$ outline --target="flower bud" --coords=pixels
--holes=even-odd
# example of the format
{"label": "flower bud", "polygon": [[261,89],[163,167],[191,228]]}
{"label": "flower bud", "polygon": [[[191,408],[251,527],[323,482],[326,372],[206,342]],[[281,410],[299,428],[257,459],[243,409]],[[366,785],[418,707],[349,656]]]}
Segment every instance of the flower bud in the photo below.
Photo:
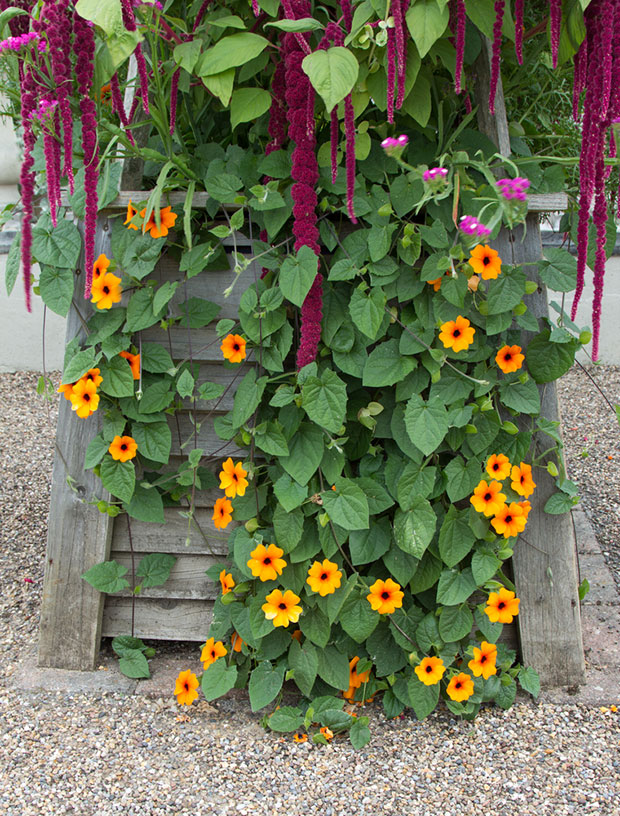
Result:
{"label": "flower bud", "polygon": [[521,302],[515,306],[513,310],[513,315],[518,316],[523,315],[527,310],[527,306],[522,302]]}
{"label": "flower bud", "polygon": [[255,532],[260,526],[257,518],[251,518],[244,525],[247,532],[251,534]]}
{"label": "flower bud", "polygon": [[547,470],[549,474],[550,475],[555,478],[559,475],[559,472],[555,462],[551,461],[547,463]]}
{"label": "flower bud", "polygon": [[535,281],[529,280],[525,282],[525,293],[529,295],[535,293],[538,289],[538,285]]}
{"label": "flower bud", "polygon": [[502,422],[501,428],[507,433],[511,435],[516,435],[519,431],[518,427],[513,423],[509,421]]}
{"label": "flower bud", "polygon": [[581,344],[585,344],[589,343],[592,339],[592,332],[586,329],[585,329],[580,332],[579,337],[579,341]]}

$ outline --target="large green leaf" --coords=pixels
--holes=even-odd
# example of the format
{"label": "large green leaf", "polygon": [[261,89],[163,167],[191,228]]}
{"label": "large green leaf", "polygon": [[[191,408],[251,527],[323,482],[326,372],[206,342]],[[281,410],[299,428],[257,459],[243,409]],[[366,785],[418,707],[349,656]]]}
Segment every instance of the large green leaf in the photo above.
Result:
{"label": "large green leaf", "polygon": [[575,289],[577,277],[577,259],[566,250],[558,247],[549,247],[544,250],[544,255],[547,261],[542,261],[539,265],[538,270],[540,277],[547,286],[555,291],[569,292]]}
{"label": "large green leaf", "polygon": [[334,646],[327,646],[318,652],[318,674],[324,681],[333,687],[340,690],[346,690],[349,686],[349,662],[346,655],[337,650]]}
{"label": "large green leaf", "polygon": [[234,687],[237,677],[237,669],[235,665],[227,666],[225,660],[218,659],[207,668],[204,672],[201,679],[201,688],[206,700],[211,701],[224,695]]}
{"label": "large green leaf", "polygon": [[297,731],[303,724],[304,720],[304,716],[299,709],[291,706],[278,707],[267,719],[267,725],[271,730],[279,732],[290,732]]}
{"label": "large green leaf", "polygon": [[20,270],[21,258],[21,233],[17,232],[11,244],[7,257],[5,273],[5,282],[7,294],[10,295],[13,289],[16,280]]}
{"label": "large green leaf", "polygon": [[140,582],[143,588],[148,588],[163,585],[168,579],[171,571],[176,561],[176,557],[168,553],[151,553],[142,558],[137,568],[136,575],[142,579]]}
{"label": "large green leaf", "polygon": [[531,340],[526,349],[526,361],[529,372],[538,383],[550,382],[556,380],[568,371],[574,363],[575,354],[579,347],[578,341],[574,340],[568,343],[554,343],[549,341],[550,331],[546,329]]}
{"label": "large green leaf", "polygon": [[155,462],[167,464],[169,459],[172,439],[170,428],[167,422],[162,421],[147,423],[132,423],[132,435],[138,445],[138,453]]}
{"label": "large green leaf", "polygon": [[394,535],[398,547],[406,553],[418,559],[422,557],[426,549],[432,540],[436,525],[436,516],[429,502],[424,499],[419,499],[411,504],[411,509],[407,511],[397,510],[394,517]]}
{"label": "large green leaf", "polygon": [[459,640],[470,634],[473,626],[473,615],[466,603],[458,606],[446,606],[441,609],[441,614],[439,620],[439,634],[443,641],[447,643]]}
{"label": "large green leaf", "polygon": [[518,380],[514,382],[504,382],[500,384],[499,392],[502,404],[511,409],[521,414],[538,414],[541,408],[539,391],[534,381],[530,379],[523,383]]}
{"label": "large green leaf", "polygon": [[307,378],[302,388],[302,406],[311,420],[332,433],[338,434],[345,418],[347,401],[347,392],[345,383],[339,378],[337,374],[329,369],[325,369],[320,378],[311,376]]}
{"label": "large green leaf", "polygon": [[352,294],[349,306],[349,310],[353,322],[362,333],[371,340],[375,339],[385,315],[386,298],[382,290],[378,288],[371,289],[368,294],[361,288],[356,288]]}
{"label": "large green leaf", "polygon": [[391,339],[378,345],[367,358],[363,373],[363,385],[371,387],[391,386],[404,379],[416,366],[412,358],[401,355],[399,348],[399,340]]}
{"label": "large green leaf", "polygon": [[39,282],[40,294],[45,304],[54,312],[65,318],[70,307],[74,289],[74,277],[72,269],[43,265],[41,265],[41,272]]}
{"label": "large green leaf", "polygon": [[226,108],[229,104],[233,91],[235,75],[235,68],[231,68],[224,71],[201,77],[202,81],[209,91],[217,97]]}
{"label": "large green leaf", "polygon": [[439,533],[439,550],[443,561],[449,567],[453,567],[463,559],[471,550],[476,538],[469,524],[469,510],[459,511],[452,504],[445,517]]}
{"label": "large green leaf", "polygon": [[352,531],[349,538],[349,544],[351,560],[354,565],[367,564],[378,560],[390,549],[391,539],[391,531],[389,522],[387,518],[383,518],[373,521],[373,525],[366,530]]}
{"label": "large green leaf", "polygon": [[146,489],[137,483],[131,500],[127,508],[128,515],[133,518],[146,522],[163,524],[165,521],[162,494],[155,488]]}
{"label": "large green leaf", "polygon": [[283,684],[285,667],[283,665],[274,667],[268,659],[260,663],[252,672],[249,682],[248,687],[252,711],[256,712],[266,706],[276,698]]}
{"label": "large green leaf", "polygon": [[380,616],[373,610],[368,601],[365,593],[352,592],[345,602],[340,612],[338,620],[345,632],[358,643],[364,642],[372,633],[380,622]]}
{"label": "large green leaf", "polygon": [[444,438],[449,428],[449,421],[447,412],[442,402],[437,399],[425,402],[420,395],[414,394],[408,401],[405,411],[405,426],[409,437],[415,446],[421,450],[427,456],[435,450]]}
{"label": "large green leaf", "polygon": [[58,221],[57,226],[53,226],[49,214],[43,213],[32,231],[32,255],[39,263],[51,266],[72,269],[76,267],[81,247],[81,236],[76,226],[70,221],[62,219]]}
{"label": "large green leaf", "polygon": [[448,606],[460,604],[467,600],[476,590],[477,586],[470,568],[460,571],[455,569],[443,571],[440,577],[437,592],[437,602]]}
{"label": "large green leaf", "polygon": [[119,663],[119,668],[122,674],[133,679],[145,679],[150,677],[148,662],[146,657],[141,649],[127,649],[120,658]]}
{"label": "large green leaf", "polygon": [[231,127],[233,131],[237,125],[244,122],[255,121],[267,111],[269,110],[271,103],[271,95],[268,91],[255,87],[253,88],[239,88],[233,91],[230,104],[231,118]]}
{"label": "large green leaf", "polygon": [[119,356],[114,356],[108,361],[103,359],[100,363],[100,373],[103,379],[100,385],[100,390],[107,395],[120,398],[129,397],[133,397],[134,393],[134,380],[131,368],[127,360]]}
{"label": "large green leaf", "polygon": [[369,513],[368,502],[362,489],[348,479],[337,479],[335,483],[336,491],[329,490],[322,493],[323,505],[331,520],[347,530],[363,530],[369,528]]}
{"label": "large green leaf", "polygon": [[286,457],[280,457],[279,462],[291,477],[301,485],[305,486],[320,465],[324,449],[324,441],[323,432],[314,425],[307,423],[302,423],[296,434],[289,441],[290,456]]}
{"label": "large green leaf", "polygon": [[241,32],[223,37],[214,45],[207,49],[197,63],[195,71],[198,76],[206,77],[227,71],[232,68],[245,64],[260,54],[269,44],[268,40],[259,35],[248,32]]}
{"label": "large green leaf", "polygon": [[329,640],[331,631],[331,625],[327,616],[317,607],[304,610],[304,614],[300,618],[300,628],[305,637],[322,650],[327,644]]}
{"label": "large green leaf", "polygon": [[420,57],[424,57],[436,41],[442,36],[449,22],[449,10],[447,4],[438,4],[436,0],[416,0],[415,4],[409,9],[406,15],[406,22],[411,36],[417,47]]}
{"label": "large green leaf", "polygon": [[115,561],[107,561],[95,565],[82,575],[83,579],[100,592],[113,593],[123,590],[129,587],[128,581],[123,577],[128,571],[127,567],[122,566]]}
{"label": "large green leaf", "polygon": [[74,383],[90,369],[94,367],[97,361],[99,355],[97,355],[94,348],[89,348],[77,352],[68,362],[64,370],[62,379],[65,384]]}
{"label": "large green leaf", "polygon": [[294,673],[293,679],[302,693],[306,696],[310,696],[318,671],[318,657],[316,649],[311,642],[307,641],[302,645],[294,638],[289,649],[288,658],[289,665]]}
{"label": "large green leaf", "polygon": [[284,296],[296,306],[301,307],[316,277],[318,269],[318,260],[316,255],[310,247],[302,246],[295,256],[287,256],[281,265],[279,276],[279,286]]}
{"label": "large green leaf", "polygon": [[459,501],[472,493],[474,489],[482,477],[480,465],[476,460],[470,459],[467,463],[460,457],[456,455],[448,464],[444,470],[444,473],[447,479],[446,489],[449,498],[451,502]]}
{"label": "large green leaf", "polygon": [[357,80],[359,71],[359,63],[353,54],[341,45],[323,50],[317,50],[305,57],[302,63],[302,67],[314,88],[324,101],[328,113],[351,92]]}
{"label": "large green leaf", "polygon": [[440,684],[428,685],[423,684],[414,673],[410,678],[407,685],[410,704],[419,720],[423,719],[431,713],[435,708],[439,699],[439,692]]}
{"label": "large green leaf", "polygon": [[132,461],[122,462],[114,459],[110,456],[106,456],[102,461],[100,467],[100,476],[103,486],[107,490],[114,496],[124,502],[130,502],[134,491],[135,483],[135,469]]}

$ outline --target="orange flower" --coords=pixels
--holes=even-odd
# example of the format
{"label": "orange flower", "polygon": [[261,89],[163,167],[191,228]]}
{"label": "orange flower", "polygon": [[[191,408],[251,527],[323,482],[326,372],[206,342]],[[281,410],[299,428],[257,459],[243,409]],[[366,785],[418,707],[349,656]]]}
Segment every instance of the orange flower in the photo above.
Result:
{"label": "orange flower", "polygon": [[89,370],[79,379],[83,379],[92,381],[97,388],[103,381],[103,378],[100,374],[100,368],[94,368]]}
{"label": "orange flower", "polygon": [[132,206],[132,202],[129,199],[127,210],[127,215],[126,219],[124,223],[128,228],[138,231],[138,227],[131,222],[133,218],[137,215],[137,209]]}
{"label": "orange flower", "polygon": [[493,454],[489,458],[486,464],[486,471],[490,477],[502,480],[509,476],[511,468],[511,464],[507,456],[500,454],[497,455]]}
{"label": "orange flower", "polygon": [[242,639],[236,632],[233,632],[231,639],[231,645],[232,651],[239,653],[241,652],[244,641]]}
{"label": "orange flower", "polygon": [[232,363],[240,363],[246,356],[246,342],[244,338],[236,334],[228,334],[223,340],[220,347],[222,351],[224,358],[228,360]]}
{"label": "orange flower", "polygon": [[434,685],[440,681],[446,669],[441,658],[432,657],[425,657],[414,670],[420,682],[426,685]]}
{"label": "orange flower", "polygon": [[349,663],[350,678],[349,679],[349,687],[347,691],[343,692],[343,696],[347,699],[351,701],[355,695],[355,691],[368,681],[370,676],[370,669],[363,672],[357,673],[356,667],[360,659],[359,656],[354,656]]}
{"label": "orange flower", "polygon": [[474,647],[473,650],[474,655],[473,659],[469,661],[468,666],[475,677],[482,676],[486,681],[491,675],[495,675],[497,671],[496,667],[497,649],[497,645],[482,640],[480,648]]}
{"label": "orange flower", "polygon": [[219,578],[223,595],[228,594],[232,589],[236,585],[231,573],[227,573],[224,568],[219,574]]}
{"label": "orange flower", "polygon": [[137,444],[131,436],[115,436],[108,449],[109,452],[114,460],[125,462],[135,457],[137,450]]}
{"label": "orange flower", "polygon": [[302,633],[300,629],[293,631],[291,634],[291,638],[297,640],[298,643],[301,643],[302,639]]}
{"label": "orange flower", "polygon": [[452,348],[455,353],[466,350],[473,342],[475,330],[470,324],[469,320],[459,315],[455,321],[449,321],[441,325],[441,329],[439,337],[445,348]]}
{"label": "orange flower", "polygon": [[212,518],[214,522],[214,526],[218,529],[224,529],[231,522],[233,509],[232,504],[227,498],[218,498],[214,505],[214,512]]}
{"label": "orange flower", "polygon": [[323,562],[315,561],[308,570],[308,577],[306,583],[309,584],[313,592],[318,592],[322,597],[334,593],[336,589],[340,587],[341,583],[342,572],[338,568],[337,564],[325,559]]}
{"label": "orange flower", "polygon": [[502,488],[501,482],[493,480],[488,484],[485,480],[481,480],[475,489],[470,501],[477,512],[482,512],[485,516],[489,517],[499,512],[504,505],[506,500],[506,495],[500,492]]}
{"label": "orange flower", "polygon": [[243,469],[241,461],[234,465],[230,456],[222,465],[223,470],[219,473],[220,483],[220,489],[224,489],[226,497],[233,498],[237,495],[244,496],[248,483],[246,479],[247,471]]}
{"label": "orange flower", "polygon": [[320,734],[324,736],[328,741],[332,739],[334,735],[332,731],[327,727],[325,726],[320,728]]}
{"label": "orange flower", "polygon": [[176,679],[175,694],[179,705],[191,705],[194,700],[198,697],[197,689],[200,684],[195,674],[190,669],[180,673]]}
{"label": "orange flower", "polygon": [[260,544],[250,553],[251,557],[247,564],[251,571],[253,576],[258,578],[262,581],[276,580],[288,563],[280,557],[283,555],[283,550],[274,544],[269,544],[267,548],[264,544]]}
{"label": "orange flower", "polygon": [[80,379],[73,387],[70,397],[72,408],[80,418],[87,418],[97,410],[100,398],[96,391],[96,387],[92,380]]}
{"label": "orange flower", "polygon": [[498,593],[492,592],[490,593],[487,601],[487,605],[484,611],[491,622],[508,623],[512,623],[514,616],[518,615],[520,599],[516,598],[515,593],[506,589],[505,587],[501,587]]}
{"label": "orange flower", "polygon": [[432,280],[427,281],[427,284],[433,286],[435,292],[439,291],[441,287],[443,276],[440,277]]}
{"label": "orange flower", "polygon": [[297,743],[302,743],[306,742],[308,738],[307,734],[305,734],[295,733],[293,736],[293,740]]}
{"label": "orange flower", "polygon": [[132,354],[127,351],[121,351],[118,355],[129,361],[131,368],[132,374],[135,381],[140,379],[140,354]]}
{"label": "orange flower", "polygon": [[215,641],[211,636],[203,646],[200,659],[203,664],[204,670],[206,670],[221,657],[225,656],[228,652],[221,641]]}
{"label": "orange flower", "polygon": [[385,581],[379,579],[371,586],[367,599],[371,605],[372,609],[380,614],[392,614],[396,608],[401,608],[404,595],[399,584],[389,578]]}
{"label": "orange flower", "polygon": [[297,623],[302,612],[302,607],[297,604],[301,599],[290,590],[286,590],[284,594],[278,589],[276,589],[266,596],[266,601],[261,607],[267,620],[272,620],[274,627],[288,627],[289,623]]}
{"label": "orange flower", "polygon": [[93,280],[99,278],[101,275],[106,273],[110,265],[110,259],[107,258],[105,254],[100,254],[93,264]]}
{"label": "orange flower", "polygon": [[531,509],[531,504],[528,500],[524,500],[519,502],[518,501],[518,506],[521,507],[521,508],[526,519],[527,520],[529,513]]}
{"label": "orange flower", "polygon": [[532,494],[536,486],[532,478],[532,466],[521,462],[519,466],[513,466],[511,472],[511,486],[518,494],[527,498]]}
{"label": "orange flower", "polygon": [[480,278],[478,275],[474,274],[468,280],[467,286],[469,291],[475,292],[479,289]]}
{"label": "orange flower", "polygon": [[111,83],[105,83],[100,89],[100,100],[105,104],[112,105],[111,87]]}
{"label": "orange flower", "polygon": [[473,695],[474,691],[474,683],[472,679],[468,674],[461,672],[451,678],[446,690],[449,697],[456,702],[463,702]]}
{"label": "orange flower", "polygon": [[521,347],[517,345],[510,346],[505,345],[497,353],[495,360],[500,369],[505,373],[511,373],[516,371],[521,368],[525,358],[521,351]]}
{"label": "orange flower", "polygon": [[483,280],[496,279],[501,272],[501,265],[502,261],[497,251],[486,245],[478,244],[470,253],[469,265],[473,268],[475,273],[481,276]]}
{"label": "orange flower", "polygon": [[107,309],[111,308],[113,304],[121,301],[122,294],[121,279],[110,272],[106,272],[93,280],[91,288],[91,302],[95,304],[98,309]]}
{"label": "orange flower", "polygon": [[491,523],[498,535],[503,535],[506,539],[517,535],[523,531],[526,525],[527,518],[519,504],[513,502],[509,504],[504,504],[496,514]]}
{"label": "orange flower", "polygon": [[57,390],[58,393],[62,393],[67,401],[71,401],[71,396],[75,383],[69,384],[62,384],[62,382]]}
{"label": "orange flower", "polygon": [[[157,227],[154,211],[148,221],[143,223],[142,232],[150,232],[151,238],[160,238],[168,235],[169,228],[173,227],[177,218],[177,214],[171,211],[171,206],[160,209],[160,227]],[[146,207],[140,211],[140,216],[144,219],[146,214]]]}

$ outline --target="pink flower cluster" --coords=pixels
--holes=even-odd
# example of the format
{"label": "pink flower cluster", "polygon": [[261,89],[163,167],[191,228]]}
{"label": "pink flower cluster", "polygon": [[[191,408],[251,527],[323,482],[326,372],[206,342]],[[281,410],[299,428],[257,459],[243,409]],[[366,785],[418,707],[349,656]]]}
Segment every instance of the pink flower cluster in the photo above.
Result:
{"label": "pink flower cluster", "polygon": [[[18,36],[12,36],[0,42],[0,52],[5,51],[12,51],[16,52],[21,50],[22,48],[39,39],[39,35],[34,32],[28,32]],[[39,51],[44,51],[46,47],[46,44],[44,40],[40,40],[38,47]]]}
{"label": "pink flower cluster", "polygon": [[513,179],[504,178],[496,182],[496,185],[499,189],[502,196],[507,200],[516,199],[523,201],[525,201],[527,197],[527,192],[526,192],[530,185],[530,181],[528,179],[521,177],[517,177]]}
{"label": "pink flower cluster", "polygon": [[448,169],[440,167],[435,167],[430,169],[425,170],[423,174],[423,180],[428,183],[436,181],[439,179],[443,181],[445,180],[448,174]]}
{"label": "pink flower cluster", "polygon": [[491,234],[491,230],[481,223],[475,218],[469,215],[461,216],[459,223],[459,230],[468,235],[482,237],[486,237]]}
{"label": "pink flower cluster", "polygon": [[31,119],[35,119],[42,123],[48,123],[53,120],[58,103],[56,100],[51,101],[43,98],[39,103],[36,109],[32,111]]}
{"label": "pink flower cluster", "polygon": [[388,155],[393,155],[398,150],[400,150],[407,146],[409,140],[407,135],[403,134],[395,138],[391,137],[385,138],[381,143],[381,147],[385,150]]}

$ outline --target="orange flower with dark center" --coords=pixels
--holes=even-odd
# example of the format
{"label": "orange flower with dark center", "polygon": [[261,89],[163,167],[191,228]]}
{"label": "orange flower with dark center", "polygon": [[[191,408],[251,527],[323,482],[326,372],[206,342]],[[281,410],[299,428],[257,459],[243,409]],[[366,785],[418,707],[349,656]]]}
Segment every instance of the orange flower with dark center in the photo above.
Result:
{"label": "orange flower with dark center", "polygon": [[293,736],[293,740],[297,743],[302,743],[306,742],[308,738],[307,734],[295,733]]}
{"label": "orange flower with dark center", "polygon": [[441,680],[446,669],[441,658],[432,656],[424,658],[414,670],[420,682],[426,685],[435,685]]}
{"label": "orange flower with dark center", "polygon": [[501,492],[502,486],[500,482],[493,480],[487,484],[486,480],[481,480],[475,489],[470,501],[477,512],[481,512],[488,517],[492,516],[499,512],[506,502],[506,495]]}
{"label": "orange flower with dark center", "polygon": [[109,452],[115,460],[125,462],[135,457],[138,446],[134,439],[130,436],[115,436],[108,449]]}
{"label": "orange flower with dark center", "polygon": [[527,520],[529,513],[531,509],[531,504],[528,500],[524,500],[519,502],[518,501],[518,506],[521,507],[521,508],[526,519]]}
{"label": "orange flower with dark center", "polygon": [[126,219],[124,223],[128,229],[132,229],[138,231],[138,228],[135,224],[131,223],[133,218],[137,215],[137,209],[133,207],[131,200],[129,200],[127,211]]}
{"label": "orange flower with dark center", "polygon": [[289,623],[297,623],[302,612],[302,607],[297,605],[301,599],[290,590],[283,593],[278,589],[276,589],[266,596],[266,601],[261,607],[267,620],[272,620],[274,627],[288,627]]}
{"label": "orange flower with dark center", "polygon": [[497,511],[495,517],[491,520],[491,524],[498,535],[502,535],[506,539],[517,535],[523,531],[526,525],[527,518],[519,504],[514,502],[506,504]]}
{"label": "orange flower with dark center", "polygon": [[91,288],[91,302],[95,304],[98,309],[107,309],[111,308],[113,304],[121,301],[122,294],[121,279],[110,272],[106,272],[93,280]]}
{"label": "orange flower with dark center", "polygon": [[131,367],[131,369],[134,380],[140,380],[140,354],[133,354],[127,351],[122,351],[118,354],[125,359],[127,359]]}
{"label": "orange flower with dark center", "polygon": [[224,529],[231,522],[233,509],[232,504],[227,498],[218,498],[214,505],[214,512],[212,517],[214,525],[217,529]]}
{"label": "orange flower with dark center", "polygon": [[110,265],[111,261],[107,258],[105,254],[100,254],[93,264],[93,280],[99,278],[101,275],[106,273]]}
{"label": "orange flower with dark center", "polygon": [[93,414],[98,408],[100,398],[96,391],[96,387],[92,380],[80,379],[73,387],[70,397],[72,408],[80,418],[86,418]]}
{"label": "orange flower with dark center", "polygon": [[495,360],[500,369],[505,373],[511,373],[519,370],[522,366],[525,358],[521,351],[521,347],[517,345],[510,346],[505,345],[497,353]]}
{"label": "orange flower with dark center", "polygon": [[225,656],[228,652],[228,651],[221,641],[216,641],[211,636],[203,646],[200,659],[203,664],[204,669],[206,670],[221,657]]}
{"label": "orange flower with dark center", "polygon": [[315,561],[308,570],[308,577],[306,582],[309,584],[313,592],[317,592],[323,597],[334,592],[340,587],[341,583],[342,572],[338,568],[337,564],[324,559],[323,562]]}
{"label": "orange flower with dark center", "polygon": [[103,378],[100,374],[100,368],[94,368],[89,370],[79,379],[83,379],[92,381],[97,388],[103,381]]}
{"label": "orange flower with dark center", "polygon": [[200,684],[195,674],[190,669],[180,673],[176,679],[175,694],[179,705],[191,705],[194,700],[198,697],[197,689]]}
{"label": "orange flower with dark center", "polygon": [[468,666],[475,677],[482,676],[485,680],[496,673],[497,645],[482,640],[480,648],[474,647],[473,650],[474,655],[473,659],[469,661]]}
{"label": "orange flower with dark center", "polygon": [[511,464],[507,456],[500,454],[497,455],[493,454],[488,458],[486,465],[486,471],[490,477],[501,480],[507,478],[510,474],[511,468]]}
{"label": "orange flower with dark center", "polygon": [[370,669],[363,672],[358,673],[356,667],[360,660],[359,656],[354,656],[349,663],[349,670],[350,674],[348,690],[343,692],[343,697],[351,701],[355,694],[356,690],[369,681],[370,673]]}
{"label": "orange flower with dark center", "polygon": [[448,321],[441,325],[441,329],[439,337],[445,348],[452,348],[455,353],[465,350],[473,343],[475,331],[475,328],[471,326],[469,320],[459,315],[455,321]]}
{"label": "orange flower with dark center", "polygon": [[519,495],[527,498],[532,494],[536,486],[532,478],[532,466],[521,462],[519,466],[513,466],[511,472],[511,487]]}
{"label": "orange flower with dark center", "polygon": [[332,731],[327,727],[325,726],[320,728],[320,734],[324,736],[328,741],[332,739],[334,735]]}
{"label": "orange flower with dark center", "polygon": [[520,599],[516,598],[515,593],[501,586],[498,593],[491,592],[487,600],[487,605],[484,611],[491,622],[508,623],[512,623],[514,616],[518,615],[519,609]]}
{"label": "orange flower with dark center", "polygon": [[474,683],[472,679],[468,674],[462,672],[452,677],[446,689],[448,696],[454,701],[459,702],[463,702],[473,695],[474,691]]}
{"label": "orange flower with dark center", "polygon": [[242,646],[244,642],[237,632],[233,632],[231,639],[231,647],[233,652],[241,653],[242,649]]}
{"label": "orange flower with dark center", "polygon": [[219,575],[219,579],[221,586],[222,591],[222,595],[228,594],[235,586],[235,582],[231,573],[227,573],[224,568]]}
{"label": "orange flower with dark center", "polygon": [[[157,226],[154,212],[152,212],[147,222],[143,223],[142,232],[150,232],[151,238],[160,238],[168,235],[169,229],[173,227],[177,218],[177,214],[171,211],[171,206],[160,209],[160,227]],[[146,215],[146,207],[140,211],[140,216],[144,219]]]}
{"label": "orange flower with dark center", "polygon": [[219,475],[220,481],[220,489],[224,489],[226,497],[233,498],[238,495],[243,497],[249,482],[246,480],[247,472],[242,466],[241,462],[234,464],[230,456],[222,465],[222,470]]}
{"label": "orange flower with dark center", "polygon": [[473,269],[475,273],[481,276],[483,280],[496,279],[501,272],[501,265],[502,261],[497,251],[486,245],[479,244],[471,251],[468,263]]}
{"label": "orange flower with dark center", "polygon": [[392,614],[396,608],[401,608],[404,595],[399,584],[389,578],[385,581],[379,579],[370,587],[370,591],[367,598],[373,610],[381,614]]}
{"label": "orange flower with dark center", "polygon": [[71,396],[75,383],[69,384],[62,384],[62,382],[57,390],[58,393],[62,393],[67,401],[71,401]]}
{"label": "orange flower with dark center", "polygon": [[276,580],[288,563],[280,557],[283,555],[283,550],[272,543],[267,546],[260,544],[250,553],[251,557],[247,564],[251,571],[253,576],[258,578],[263,582],[272,580]]}
{"label": "orange flower with dark center", "polygon": [[223,340],[220,347],[225,359],[232,363],[238,363],[245,359],[246,355],[246,341],[242,336],[235,334],[228,334]]}
{"label": "orange flower with dark center", "polygon": [[112,103],[111,87],[111,83],[105,83],[100,89],[100,100],[105,104],[111,105]]}

